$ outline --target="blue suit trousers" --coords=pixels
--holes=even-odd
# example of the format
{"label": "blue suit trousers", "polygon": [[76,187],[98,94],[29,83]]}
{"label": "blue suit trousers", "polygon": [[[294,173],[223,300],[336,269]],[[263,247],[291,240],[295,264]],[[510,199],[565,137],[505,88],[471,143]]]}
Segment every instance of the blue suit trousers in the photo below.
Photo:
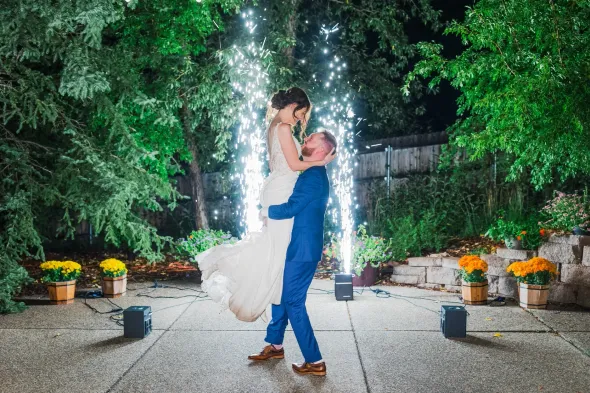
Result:
{"label": "blue suit trousers", "polygon": [[272,319],[267,328],[267,333],[265,341],[271,344],[282,345],[283,343],[285,330],[289,322],[290,322],[305,361],[309,363],[316,362],[322,359],[320,351],[308,316],[305,304],[308,290],[313,278],[317,266],[317,262],[303,262],[287,261],[285,264],[281,304],[272,306]]}

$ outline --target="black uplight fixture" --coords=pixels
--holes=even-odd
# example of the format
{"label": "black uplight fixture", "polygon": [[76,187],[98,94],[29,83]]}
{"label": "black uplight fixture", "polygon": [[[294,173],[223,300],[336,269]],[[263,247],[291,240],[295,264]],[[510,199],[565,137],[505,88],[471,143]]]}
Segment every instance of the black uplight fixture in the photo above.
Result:
{"label": "black uplight fixture", "polygon": [[152,311],[150,306],[132,306],[123,311],[124,331],[124,337],[129,338],[144,338],[150,334],[152,330]]}
{"label": "black uplight fixture", "polygon": [[335,275],[335,292],[336,300],[339,301],[345,300],[343,301],[353,300],[353,293],[352,274],[348,273],[340,273]]}

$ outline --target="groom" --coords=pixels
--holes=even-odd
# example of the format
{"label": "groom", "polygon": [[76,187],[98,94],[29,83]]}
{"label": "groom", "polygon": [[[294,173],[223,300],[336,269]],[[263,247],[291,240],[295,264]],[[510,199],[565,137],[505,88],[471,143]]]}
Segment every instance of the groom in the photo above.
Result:
{"label": "groom", "polygon": [[[269,343],[260,353],[249,356],[249,359],[255,361],[284,358],[283,342],[285,330],[289,320],[304,358],[304,364],[293,364],[293,370],[298,373],[326,376],[326,366],[323,360],[309,320],[305,305],[307,292],[322,254],[324,217],[329,197],[329,183],[325,166],[316,166],[308,169],[299,176],[291,196],[285,204],[271,206],[261,210],[261,216],[277,220],[294,218],[291,241],[287,251],[283,281],[281,304],[272,306],[272,320],[268,326],[265,341]],[[303,161],[324,161],[329,153],[335,154],[337,143],[335,137],[326,130],[307,137],[302,147]]]}

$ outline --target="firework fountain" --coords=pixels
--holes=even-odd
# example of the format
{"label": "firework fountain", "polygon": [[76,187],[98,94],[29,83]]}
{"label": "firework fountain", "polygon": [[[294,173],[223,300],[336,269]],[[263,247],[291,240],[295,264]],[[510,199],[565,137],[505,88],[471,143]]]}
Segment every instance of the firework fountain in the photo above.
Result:
{"label": "firework fountain", "polygon": [[319,122],[321,126],[333,132],[338,142],[338,157],[333,163],[331,174],[333,188],[337,199],[337,203],[330,201],[329,213],[334,223],[339,230],[336,234],[340,244],[340,258],[344,272],[349,275],[351,268],[351,264],[353,252],[353,245],[352,241],[354,228],[353,203],[353,175],[354,157],[356,153],[353,147],[355,113],[353,111],[353,98],[350,94],[350,85],[345,76],[347,65],[345,61],[328,48],[330,36],[340,30],[338,24],[331,28],[323,27],[320,33],[325,37],[326,47],[320,49],[327,68],[320,74],[314,73],[313,77],[319,89],[323,89],[322,96],[327,98],[316,107],[314,115],[319,117]]}
{"label": "firework fountain", "polygon": [[[226,61],[230,68],[234,92],[242,97],[242,103],[238,109],[238,114],[240,121],[235,149],[238,153],[237,170],[234,178],[240,182],[242,194],[241,221],[246,233],[260,230],[262,224],[258,217],[259,194],[263,181],[263,177],[266,122],[262,114],[267,105],[269,80],[264,64],[270,53],[264,47],[264,40],[256,37],[257,23],[264,20],[252,11],[248,11],[241,14],[248,37],[248,43],[242,47],[234,46],[225,55]],[[323,27],[321,33],[325,38],[326,47],[321,49],[321,56],[326,68],[323,72],[314,74],[313,78],[316,83],[315,91],[322,90],[320,95],[325,98],[323,102],[317,103],[313,116],[317,117],[321,126],[333,132],[338,142],[338,157],[331,165],[332,184],[337,201],[330,201],[329,212],[337,229],[336,235],[339,239],[342,265],[344,272],[350,274],[353,251],[352,241],[354,228],[353,209],[353,168],[355,151],[352,147],[354,128],[353,98],[350,94],[350,85],[344,76],[347,68],[346,62],[328,49],[330,36],[339,31],[338,25],[330,28]]]}
{"label": "firework fountain", "polygon": [[269,79],[264,66],[265,60],[270,54],[268,50],[264,48],[265,40],[259,40],[256,34],[257,22],[262,17],[256,16],[252,10],[241,14],[247,36],[247,42],[242,48],[235,45],[224,54],[225,60],[230,67],[230,75],[235,94],[240,96],[242,102],[238,109],[239,126],[236,143],[234,147],[239,156],[234,179],[238,180],[241,187],[242,199],[240,211],[241,215],[241,224],[245,231],[242,235],[255,231],[260,231],[263,223],[259,220],[258,213],[259,197],[264,178],[265,126],[263,112],[267,105]]}

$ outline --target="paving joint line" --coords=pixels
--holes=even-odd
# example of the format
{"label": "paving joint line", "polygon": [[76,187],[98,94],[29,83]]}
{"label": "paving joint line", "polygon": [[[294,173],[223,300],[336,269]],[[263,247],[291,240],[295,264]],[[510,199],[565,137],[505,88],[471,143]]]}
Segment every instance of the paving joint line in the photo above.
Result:
{"label": "paving joint line", "polygon": [[[96,328],[74,327],[0,327],[0,330],[63,330],[86,331],[122,331],[122,328]],[[157,330],[163,330],[162,328]]]}
{"label": "paving joint line", "polygon": [[348,301],[346,301],[346,307],[349,318],[349,319],[351,326],[351,331],[352,331],[358,356],[360,363],[363,376],[367,392],[371,393],[371,389],[368,382],[368,379],[365,367],[363,361],[358,342],[354,326],[350,312],[349,306],[348,305]]}
{"label": "paving joint line", "polygon": [[[75,327],[0,327],[0,330],[63,330],[86,331],[120,331],[124,329],[120,328],[97,328]],[[191,329],[179,328],[171,329],[172,326],[165,328],[152,328],[153,331],[170,331],[211,332],[263,332],[267,330],[263,328],[257,329]],[[511,333],[558,333],[555,329],[547,328],[550,330],[504,330],[500,329],[482,330],[469,330],[468,333],[488,333],[492,332]],[[357,329],[354,331],[387,332],[428,332],[437,333],[441,331],[437,329],[388,329]],[[352,329],[313,329],[317,332],[345,332],[352,331]],[[560,333],[590,333],[590,330],[568,330],[559,332]],[[285,331],[292,331],[291,328]]]}
{"label": "paving joint line", "polygon": [[177,318],[173,321],[169,327],[163,331],[163,332],[144,352],[136,361],[131,364],[123,374],[107,389],[105,393],[109,393],[113,391],[111,390],[116,387],[121,381],[135,366],[139,361],[143,359],[146,355],[164,336],[176,322],[190,307],[196,300],[194,298],[193,302],[189,303],[183,312],[179,314]]}
{"label": "paving joint line", "polygon": [[[590,350],[586,350],[585,348],[579,346],[574,342],[566,337],[559,331],[555,329],[546,322],[539,316],[534,314],[533,312],[528,309],[524,309],[538,321],[545,326],[550,329],[549,333],[553,333],[569,344],[574,348],[587,357],[590,357]],[[571,333],[576,331],[567,331]]]}

